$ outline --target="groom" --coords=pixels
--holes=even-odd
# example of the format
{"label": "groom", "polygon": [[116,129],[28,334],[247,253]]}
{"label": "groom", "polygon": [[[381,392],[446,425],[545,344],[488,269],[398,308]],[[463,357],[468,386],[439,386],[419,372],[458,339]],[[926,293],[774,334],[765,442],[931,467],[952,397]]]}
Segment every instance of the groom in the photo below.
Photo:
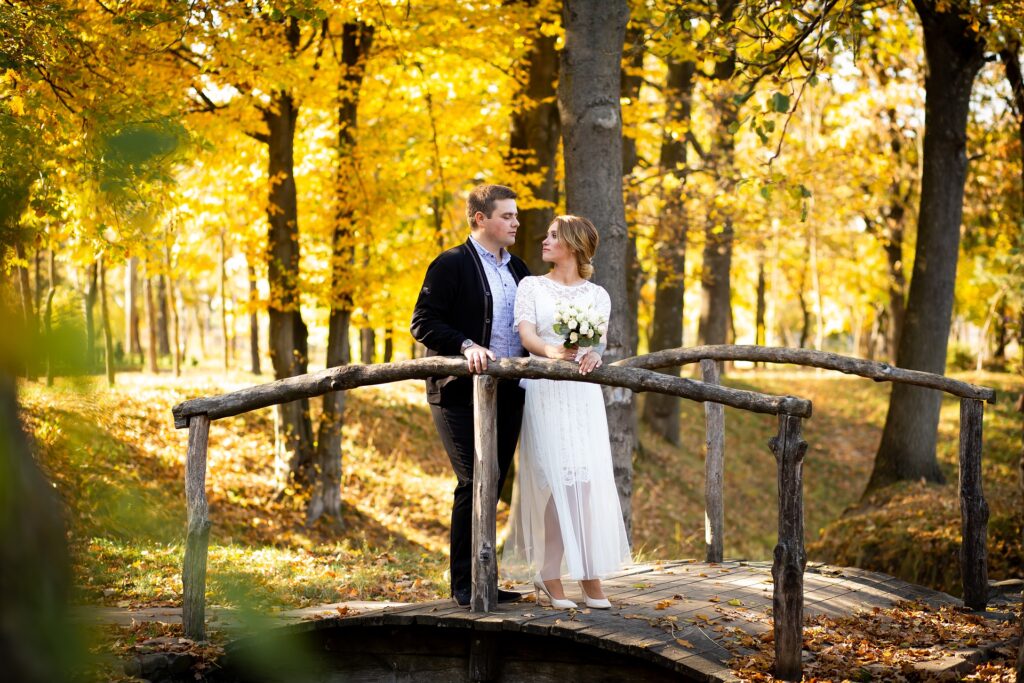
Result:
{"label": "groom", "polygon": [[[473,189],[466,202],[471,234],[465,243],[441,253],[429,266],[412,316],[411,335],[429,349],[427,356],[465,356],[471,373],[481,373],[489,360],[525,355],[512,319],[518,281],[530,274],[524,262],[506,251],[514,242],[518,225],[515,191],[502,185],[482,185]],[[452,597],[460,607],[470,604],[471,589],[472,491],[474,456],[473,378],[445,376],[427,379],[427,394],[433,418],[458,480],[454,493],[450,538],[450,574]],[[500,492],[518,441],[523,409],[524,393],[516,380],[499,380],[497,394],[498,490]],[[498,589],[498,602],[518,601],[521,594]]]}

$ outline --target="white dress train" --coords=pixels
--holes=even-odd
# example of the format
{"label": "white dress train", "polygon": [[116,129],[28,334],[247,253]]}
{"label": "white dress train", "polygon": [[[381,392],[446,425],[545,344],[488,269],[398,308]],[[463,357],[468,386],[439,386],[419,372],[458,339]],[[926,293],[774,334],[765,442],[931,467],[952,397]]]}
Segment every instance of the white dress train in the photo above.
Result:
{"label": "white dress train", "polygon": [[[525,380],[525,402],[509,532],[502,558],[503,573],[519,578],[531,578],[539,573],[545,581],[566,575],[573,580],[596,579],[618,570],[631,559],[613,474],[605,406],[600,385],[575,381]],[[515,305],[515,326],[525,320],[535,323],[539,336],[549,344],[561,344],[564,338],[552,329],[557,301],[591,307],[607,320],[610,312],[610,298],[604,289],[588,281],[568,287],[545,277],[532,276],[519,282]]]}

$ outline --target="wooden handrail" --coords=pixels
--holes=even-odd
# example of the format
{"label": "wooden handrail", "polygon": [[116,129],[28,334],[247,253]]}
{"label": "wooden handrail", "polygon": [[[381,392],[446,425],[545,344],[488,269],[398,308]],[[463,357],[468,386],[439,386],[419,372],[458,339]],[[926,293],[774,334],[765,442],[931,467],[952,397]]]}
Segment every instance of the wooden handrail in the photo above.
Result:
{"label": "wooden handrail", "polygon": [[865,360],[817,350],[743,345],[710,345],[669,349],[615,361],[612,366],[653,369],[697,363],[705,359],[720,361],[745,361],[790,364],[827,369],[860,376],[874,380],[910,384],[938,390],[960,397],[995,403],[996,393],[993,389],[956,380],[937,374],[900,368],[881,362]]}
{"label": "wooden handrail", "polygon": [[[215,420],[270,406],[322,395],[330,392],[409,379],[423,379],[434,376],[471,376],[464,358],[432,357],[373,365],[349,365],[331,368],[316,373],[292,377],[251,387],[221,395],[187,400],[172,408],[176,428],[186,428],[190,417],[204,415]],[[523,358],[504,358],[489,363],[484,374],[505,379],[525,378],[579,381],[627,388],[636,392],[656,391],[701,402],[708,401],[763,414],[787,414],[805,418],[810,417],[812,408],[809,400],[788,396],[777,396],[707,384],[694,380],[675,377],[639,368],[604,366],[586,375],[581,375],[576,364],[566,361],[554,361]]]}

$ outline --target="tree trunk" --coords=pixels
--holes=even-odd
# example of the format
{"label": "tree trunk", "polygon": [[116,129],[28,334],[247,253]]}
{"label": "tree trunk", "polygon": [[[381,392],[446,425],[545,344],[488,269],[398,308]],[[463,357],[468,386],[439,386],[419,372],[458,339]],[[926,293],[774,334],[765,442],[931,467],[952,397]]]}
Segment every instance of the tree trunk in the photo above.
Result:
{"label": "tree trunk", "polygon": [[374,329],[369,327],[363,327],[359,329],[360,335],[360,357],[362,364],[374,364],[376,338]]}
{"label": "tree trunk", "polygon": [[99,293],[101,316],[101,325],[103,330],[104,340],[105,369],[108,386],[113,387],[115,383],[114,358],[110,318],[108,306],[108,296],[106,282],[106,259],[101,255],[98,260],[99,280]]}
{"label": "tree trunk", "polygon": [[[610,294],[612,314],[607,339],[606,364],[633,354],[629,336],[626,259],[629,239],[624,212],[622,189],[622,124],[620,101],[621,56],[629,10],[625,0],[566,0],[563,6],[564,48],[561,56],[558,101],[563,135],[564,171],[568,213],[590,218],[600,231],[601,245],[595,259],[595,282],[603,286]],[[627,532],[631,530],[632,461],[635,439],[632,392],[621,389],[605,389],[614,473]]]}
{"label": "tree trunk", "polygon": [[256,375],[261,375],[261,365],[259,347],[259,324],[257,308],[258,292],[255,269],[252,264],[252,256],[247,259],[247,269],[249,285],[249,296],[248,300],[249,314],[249,325],[250,371]]}
{"label": "tree trunk", "polygon": [[547,205],[520,207],[519,224],[516,242],[509,250],[524,260],[533,274],[544,274],[550,268],[541,259],[541,243],[554,216],[554,210],[558,200],[558,189],[555,176],[560,129],[558,109],[555,100],[555,84],[558,74],[558,52],[556,48],[557,37],[540,35],[539,25],[524,35],[534,36],[532,45],[521,73],[517,74],[519,83],[511,124],[510,144],[507,160],[509,167],[517,173],[532,178],[523,183],[532,199],[529,203],[543,202]]}
{"label": "tree trunk", "polygon": [[150,373],[155,374],[159,372],[158,364],[157,331],[157,310],[154,298],[153,276],[150,272],[150,262],[147,260],[143,267],[144,275],[144,291],[146,310],[147,336],[147,346],[146,350],[147,362],[147,368]]}
{"label": "tree trunk", "polygon": [[[706,224],[701,279],[701,312],[699,328],[700,343],[710,345],[727,343],[731,313],[731,262],[734,233],[731,204],[735,192],[736,176],[734,155],[735,147],[734,135],[731,131],[738,120],[739,108],[735,96],[735,89],[729,85],[735,73],[736,48],[730,39],[729,51],[723,59],[715,63],[714,78],[716,85],[711,95],[714,113],[714,127],[711,144],[706,157],[706,166],[716,179],[716,198],[709,212]],[[718,5],[724,22],[731,21],[737,0],[726,0]]]}
{"label": "tree trunk", "polygon": [[[15,243],[16,256],[22,262],[17,266],[21,299],[23,323],[29,343],[28,348],[32,350],[37,349],[36,339],[38,335],[38,328],[37,309],[34,294],[31,285],[29,268],[24,264],[27,260],[27,255],[24,246],[20,243]],[[36,365],[34,354],[30,353],[25,356],[25,372],[27,380],[34,381],[37,377]]]}
{"label": "tree trunk", "polygon": [[169,356],[171,352],[170,349],[170,318],[168,310],[168,300],[166,278],[163,274],[158,276],[157,289],[157,297],[158,305],[157,314],[158,346],[160,355]]}
{"label": "tree trunk", "polygon": [[54,342],[52,332],[52,318],[53,300],[55,295],[57,283],[57,276],[55,258],[55,251],[52,247],[48,250],[49,260],[49,287],[46,299],[46,305],[44,318],[46,363],[46,385],[52,388],[54,380]]}
{"label": "tree trunk", "polygon": [[383,363],[390,363],[393,359],[393,328],[389,326],[385,329]]}
{"label": "tree trunk", "polygon": [[[306,373],[308,364],[307,329],[301,317],[298,281],[300,265],[296,187],[294,175],[294,139],[298,108],[291,93],[279,90],[273,96],[273,103],[261,112],[268,131],[266,138],[269,161],[267,179],[269,189],[268,216],[268,281],[270,290],[269,319],[270,352],[276,380]],[[279,455],[285,462],[278,463],[278,469],[301,483],[306,481],[306,473],[313,459],[313,441],[308,399],[281,406],[278,424]],[[293,51],[297,49],[300,37],[299,24],[293,16],[287,20],[286,37]]]}
{"label": "tree trunk", "polygon": [[[973,80],[983,62],[984,42],[955,6],[938,11],[933,0],[913,0],[923,25],[928,72],[926,78],[926,109],[922,181],[915,260],[897,359],[899,367],[942,374],[944,370],[953,302],[967,162],[966,149],[966,126]],[[935,453],[940,397],[939,393],[897,383],[893,388],[885,426],[866,494],[896,480],[943,481]]]}
{"label": "tree trunk", "polygon": [[87,270],[87,288],[83,303],[86,340],[86,368],[91,373],[96,365],[96,350],[94,313],[98,287],[98,271],[96,262],[91,262]]}
{"label": "tree trunk", "polygon": [[[332,253],[332,284],[327,347],[326,368],[350,364],[349,332],[352,307],[352,273],[355,261],[354,239],[355,225],[353,181],[356,171],[354,153],[357,141],[358,111],[359,94],[365,70],[365,63],[372,45],[374,28],[361,23],[345,23],[342,29],[342,63],[345,67],[338,94],[338,166],[336,170],[336,209]],[[346,394],[339,391],[325,394],[322,399],[322,416],[319,424],[314,466],[313,491],[307,507],[307,525],[325,515],[330,516],[338,527],[341,523],[342,434]]]}
{"label": "tree trunk", "polygon": [[[685,259],[688,226],[684,200],[687,158],[685,131],[689,129],[695,69],[695,63],[669,61],[665,93],[666,105],[666,128],[662,141],[659,166],[663,177],[662,192],[664,207],[659,217],[655,245],[657,274],[653,318],[649,346],[651,351],[681,347],[683,343],[683,324],[685,280]],[[662,394],[650,394],[645,399],[644,420],[660,435],[674,445],[680,444],[680,398]],[[676,367],[661,371],[678,377],[680,369]]]}
{"label": "tree trunk", "polygon": [[[639,184],[631,182],[633,174],[640,162],[635,133],[624,131],[622,143],[623,175],[626,188],[625,204],[626,222],[628,231],[626,280],[628,308],[626,313],[629,326],[628,337],[630,348],[637,349],[639,342],[639,328],[638,323],[640,294],[645,276],[637,252],[637,231],[629,227],[636,224],[637,208],[640,201]],[[644,27],[639,24],[627,24],[620,88],[620,102],[638,101],[643,83]],[[634,423],[637,418],[634,410]]]}
{"label": "tree trunk", "polygon": [[137,273],[139,260],[135,257],[130,257],[126,260],[124,285],[125,297],[125,356],[131,358],[138,358],[141,364],[142,355],[140,338],[138,304],[138,280]]}

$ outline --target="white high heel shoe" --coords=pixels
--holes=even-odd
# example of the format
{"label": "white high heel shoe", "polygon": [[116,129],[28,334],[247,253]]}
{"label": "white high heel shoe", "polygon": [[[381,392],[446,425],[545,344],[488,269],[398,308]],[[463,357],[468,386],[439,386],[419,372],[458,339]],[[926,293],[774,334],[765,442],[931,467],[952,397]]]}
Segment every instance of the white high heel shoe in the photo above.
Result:
{"label": "white high heel shoe", "polygon": [[558,609],[570,609],[577,608],[577,604],[571,600],[554,598],[538,574],[534,579],[534,585],[536,596],[537,604],[542,606],[541,593],[547,596],[551,607]]}
{"label": "white high heel shoe", "polygon": [[586,606],[593,609],[610,609],[612,606],[610,602],[607,598],[591,598],[587,593],[581,582],[580,584],[580,588],[583,595]]}

